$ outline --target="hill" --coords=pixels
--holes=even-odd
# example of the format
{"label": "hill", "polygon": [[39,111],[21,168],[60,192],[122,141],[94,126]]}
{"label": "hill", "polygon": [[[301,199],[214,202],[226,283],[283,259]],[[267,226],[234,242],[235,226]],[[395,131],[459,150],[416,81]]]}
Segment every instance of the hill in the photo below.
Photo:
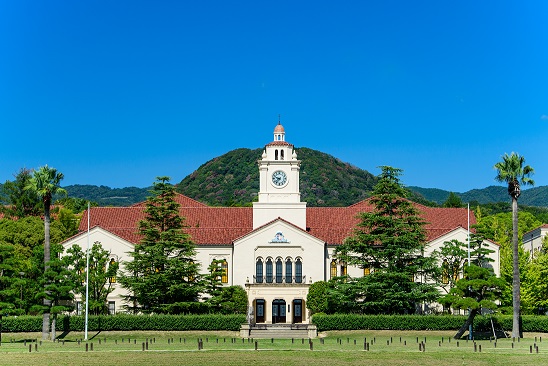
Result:
{"label": "hill", "polygon": [[[481,189],[475,189],[462,193],[454,192],[464,202],[475,202],[480,204],[484,204],[502,202],[510,202],[506,186],[491,186]],[[543,207],[548,207],[548,186],[542,186],[523,190],[519,200],[520,205]],[[422,196],[427,200],[435,202],[438,204],[443,204],[451,192],[434,188],[423,188],[409,185],[408,189]]]}
{"label": "hill", "polygon": [[66,190],[69,197],[85,199],[99,204],[99,206],[129,206],[138,202],[144,201],[149,194],[150,188],[127,187],[123,188],[110,188],[106,186],[84,185],[70,185],[62,188]]}
{"label": "hill", "polygon": [[[259,190],[259,174],[256,163],[261,156],[263,149],[250,149],[240,148],[208,161],[191,174],[183,179],[177,186],[177,191],[204,203],[215,206],[237,206],[250,205],[255,199]],[[330,155],[308,148],[299,148],[297,151],[299,159],[303,161],[300,172],[300,188],[302,201],[307,202],[309,206],[347,206],[368,197],[377,180],[371,173],[341,161]]]}

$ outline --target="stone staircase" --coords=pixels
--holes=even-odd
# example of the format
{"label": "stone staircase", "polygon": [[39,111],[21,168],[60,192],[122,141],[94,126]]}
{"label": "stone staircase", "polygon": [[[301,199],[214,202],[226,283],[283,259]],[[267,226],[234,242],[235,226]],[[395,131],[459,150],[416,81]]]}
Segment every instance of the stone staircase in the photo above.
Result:
{"label": "stone staircase", "polygon": [[274,338],[280,339],[283,338],[288,339],[292,338],[299,339],[303,338],[305,339],[317,337],[317,327],[312,324],[256,324],[252,325],[248,324],[243,324],[240,330],[240,337],[245,338],[267,339]]}

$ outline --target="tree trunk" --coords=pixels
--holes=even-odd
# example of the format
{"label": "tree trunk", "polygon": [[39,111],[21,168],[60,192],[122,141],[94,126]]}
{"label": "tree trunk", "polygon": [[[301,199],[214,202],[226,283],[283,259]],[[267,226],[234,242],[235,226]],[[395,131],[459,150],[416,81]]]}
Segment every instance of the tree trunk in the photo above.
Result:
{"label": "tree trunk", "polygon": [[519,257],[518,228],[518,212],[517,197],[512,196],[512,219],[513,231],[512,236],[513,258],[513,287],[512,291],[513,297],[513,317],[512,338],[520,338],[521,334],[519,321],[520,315],[520,280]]}
{"label": "tree trunk", "polygon": [[[45,233],[44,250],[44,273],[49,269],[50,254],[50,200],[44,199],[44,229]],[[43,300],[43,305],[47,308],[43,314],[42,339],[44,340],[49,339],[50,320],[50,316],[49,309],[51,306],[51,301],[45,297]]]}
{"label": "tree trunk", "polygon": [[472,309],[469,314],[468,318],[467,319],[463,325],[457,332],[454,337],[454,339],[460,339],[464,333],[468,330],[470,325],[472,324],[475,317],[478,313],[478,309]]}
{"label": "tree trunk", "polygon": [[51,329],[51,340],[54,341],[55,341],[56,337],[56,323],[57,317],[55,314],[52,316]]}

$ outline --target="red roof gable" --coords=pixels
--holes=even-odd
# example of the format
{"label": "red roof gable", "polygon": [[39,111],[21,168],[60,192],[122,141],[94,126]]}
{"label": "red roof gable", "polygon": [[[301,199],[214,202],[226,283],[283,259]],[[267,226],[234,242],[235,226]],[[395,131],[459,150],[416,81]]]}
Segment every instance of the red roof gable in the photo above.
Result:
{"label": "red roof gable", "polygon": [[[181,216],[185,217],[186,231],[197,245],[231,245],[233,241],[253,231],[253,207],[210,207],[182,195],[177,195],[177,201],[181,204],[180,211]],[[345,238],[350,235],[358,222],[358,212],[371,211],[373,208],[368,199],[347,207],[313,207],[307,208],[307,232],[331,245],[341,244]],[[138,222],[144,218],[144,202],[130,207],[92,207],[90,213],[90,227],[99,226],[132,243],[138,243],[140,239],[137,228]],[[427,241],[430,241],[459,227],[467,228],[468,213],[466,208],[432,208],[416,204],[417,209],[421,212],[426,222]],[[80,223],[80,231],[85,231],[87,227],[87,211]],[[470,211],[470,226],[476,223],[474,215]]]}

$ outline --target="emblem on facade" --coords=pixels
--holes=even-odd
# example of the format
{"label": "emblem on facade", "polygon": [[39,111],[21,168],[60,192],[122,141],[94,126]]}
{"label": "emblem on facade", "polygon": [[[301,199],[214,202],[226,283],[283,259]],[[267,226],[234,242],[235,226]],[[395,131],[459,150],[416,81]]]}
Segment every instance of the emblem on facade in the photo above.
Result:
{"label": "emblem on facade", "polygon": [[284,236],[282,232],[277,232],[275,236],[271,241],[271,243],[289,243],[289,242]]}

